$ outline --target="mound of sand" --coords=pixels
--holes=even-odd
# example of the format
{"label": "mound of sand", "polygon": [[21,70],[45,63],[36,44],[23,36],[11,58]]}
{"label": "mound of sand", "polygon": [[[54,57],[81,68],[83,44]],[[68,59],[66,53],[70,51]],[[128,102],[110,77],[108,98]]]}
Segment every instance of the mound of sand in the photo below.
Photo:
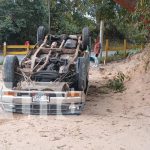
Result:
{"label": "mound of sand", "polygon": [[[101,65],[99,69],[92,69],[91,72],[97,76],[103,81],[105,79],[111,79],[119,73],[117,72],[121,72],[127,76],[130,76],[128,77],[132,78],[139,75],[147,73],[150,69],[150,45],[149,43],[143,51],[132,56],[130,56],[126,59],[122,61],[117,62],[109,63],[106,65]],[[99,70],[100,75],[95,73],[93,73],[93,71],[97,71]]]}
{"label": "mound of sand", "polygon": [[[40,116],[33,116],[15,115],[13,119],[5,118],[8,116],[3,112],[0,116],[0,149],[8,149],[13,150],[17,149],[28,150],[36,149],[38,150],[42,149],[47,150],[52,149],[56,150],[65,149],[75,150],[73,149],[92,150],[90,149],[99,150],[149,150],[150,144],[149,140],[150,136],[150,67],[149,62],[150,58],[150,45],[148,45],[143,52],[130,57],[122,62],[116,62],[108,64],[99,68],[90,68],[90,86],[85,109],[81,116],[46,116],[48,117]],[[122,93],[107,92],[102,87],[107,81],[115,76],[120,70],[126,75],[130,76],[130,81],[126,82],[125,85],[127,89]]]}

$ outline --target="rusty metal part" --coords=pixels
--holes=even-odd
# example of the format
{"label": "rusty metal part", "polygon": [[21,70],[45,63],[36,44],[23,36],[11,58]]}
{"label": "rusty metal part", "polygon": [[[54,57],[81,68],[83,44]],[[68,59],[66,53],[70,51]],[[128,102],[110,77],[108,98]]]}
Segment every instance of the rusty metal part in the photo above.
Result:
{"label": "rusty metal part", "polygon": [[19,87],[20,88],[23,90],[34,90],[35,86],[36,88],[36,90],[43,91],[65,91],[69,89],[69,85],[65,82],[60,82],[62,83],[58,82],[45,82],[47,83],[43,82],[32,82],[28,83],[24,81],[23,83],[22,81]]}
{"label": "rusty metal part", "polygon": [[42,58],[38,63],[33,69],[33,72],[37,69],[39,65],[43,60],[44,59],[46,58]]}
{"label": "rusty metal part", "polygon": [[74,57],[72,58],[68,64],[68,69],[69,67],[72,63],[74,63],[74,62],[77,58],[79,53],[81,42],[82,44],[81,37],[78,38],[78,43]]}
{"label": "rusty metal part", "polygon": [[52,52],[51,50],[50,50],[46,58],[46,60],[44,64],[37,70],[37,72],[42,71],[40,70],[44,69],[44,67],[48,64],[49,58]]}
{"label": "rusty metal part", "polygon": [[61,49],[63,46],[65,42],[65,40],[63,40],[59,48]]}
{"label": "rusty metal part", "polygon": [[34,54],[31,60],[31,69],[33,69],[34,68],[37,55],[40,51],[45,44],[46,46],[46,44],[48,37],[49,36],[46,36],[43,43],[41,45]]}
{"label": "rusty metal part", "polygon": [[[55,66],[49,69],[52,69],[50,73],[52,73],[54,68],[54,72],[59,72],[57,73],[61,75],[60,76],[55,78],[57,79],[52,82],[60,82],[67,81],[65,79],[71,76],[72,78],[72,73],[71,66],[77,59],[81,52],[80,49],[80,47],[82,43],[81,36],[78,36],[78,42],[76,49],[68,49],[63,47],[65,43],[65,40],[62,41],[60,46],[58,48],[57,42],[50,44],[52,45],[47,45],[48,36],[46,36],[43,43],[42,43],[40,47],[35,46],[38,49],[34,49],[34,52],[29,52],[22,63],[23,68],[20,71],[24,80],[27,84],[29,86],[33,81],[30,80],[33,79],[37,82],[44,82],[42,81],[47,80],[44,76],[44,78],[40,77],[40,73],[41,71],[46,72],[48,68],[46,68],[52,64],[56,65],[56,66]],[[57,62],[57,58],[59,63],[59,59],[62,60],[67,60],[67,63],[62,65],[58,66],[55,63],[55,59]],[[60,67],[64,68],[68,71],[66,73],[60,72]],[[70,79],[68,82],[69,86],[72,82]],[[51,77],[50,79],[49,77],[48,80],[47,82],[52,81]],[[39,73],[39,77],[35,76],[35,72],[38,76]],[[59,69],[57,69],[55,68],[59,67]],[[61,60],[60,63],[62,63]]]}

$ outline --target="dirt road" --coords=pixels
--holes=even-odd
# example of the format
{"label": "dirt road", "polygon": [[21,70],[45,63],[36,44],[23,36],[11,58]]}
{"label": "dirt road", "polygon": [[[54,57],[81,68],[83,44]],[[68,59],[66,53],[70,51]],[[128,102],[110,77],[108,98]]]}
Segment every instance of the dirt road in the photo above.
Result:
{"label": "dirt road", "polygon": [[[149,150],[150,144],[150,73],[143,73],[143,70],[139,69],[141,64],[137,60],[133,62],[131,61],[109,64],[104,67],[100,69],[91,69],[90,74],[90,85],[89,92],[86,105],[82,115],[78,116],[34,116],[14,115],[13,119],[7,114],[1,111],[0,120],[0,150],[85,150]],[[103,89],[103,84],[105,84],[108,79],[113,77],[120,69],[126,74],[131,76],[131,80],[125,83],[127,89],[123,93],[119,93],[107,92]]]}

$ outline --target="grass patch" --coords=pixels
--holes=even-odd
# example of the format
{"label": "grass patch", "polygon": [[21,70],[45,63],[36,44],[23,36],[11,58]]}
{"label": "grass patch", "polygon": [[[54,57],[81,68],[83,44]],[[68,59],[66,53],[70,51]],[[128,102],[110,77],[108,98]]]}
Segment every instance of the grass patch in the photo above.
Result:
{"label": "grass patch", "polygon": [[[128,51],[127,51],[125,55],[125,52],[122,50],[123,51],[119,50],[121,51],[116,51],[116,53],[112,55],[108,56],[107,61],[108,62],[117,61],[122,60],[128,57],[129,56],[135,55],[136,54],[140,52],[142,50],[138,49],[132,49]],[[103,63],[105,59],[105,57],[102,57],[101,61],[99,62]]]}
{"label": "grass patch", "polygon": [[[129,55],[118,51],[113,55],[108,56],[107,61],[107,62],[118,61],[124,59]],[[104,57],[103,56],[100,62],[103,63],[106,58]]]}
{"label": "grass patch", "polygon": [[116,77],[115,77],[111,80],[108,81],[107,87],[111,89],[116,92],[123,92],[125,90],[124,81],[127,77],[121,72],[119,72]]}

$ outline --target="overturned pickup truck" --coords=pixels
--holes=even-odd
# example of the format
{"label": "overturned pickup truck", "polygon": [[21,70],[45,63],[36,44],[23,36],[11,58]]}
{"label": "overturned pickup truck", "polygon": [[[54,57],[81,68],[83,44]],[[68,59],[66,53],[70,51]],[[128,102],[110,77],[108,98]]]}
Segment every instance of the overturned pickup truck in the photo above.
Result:
{"label": "overturned pickup truck", "polygon": [[88,83],[90,47],[90,39],[89,30],[86,26],[82,31],[82,34],[78,35],[62,35],[58,36],[49,34],[45,36],[45,28],[42,26],[40,26],[37,31],[37,43],[34,49],[30,50],[21,62],[19,63],[17,56],[6,56],[4,61],[2,73],[3,75],[3,86],[1,90],[1,103],[5,111],[21,113],[30,114],[80,114],[83,109],[85,102],[85,98],[88,87]]}

